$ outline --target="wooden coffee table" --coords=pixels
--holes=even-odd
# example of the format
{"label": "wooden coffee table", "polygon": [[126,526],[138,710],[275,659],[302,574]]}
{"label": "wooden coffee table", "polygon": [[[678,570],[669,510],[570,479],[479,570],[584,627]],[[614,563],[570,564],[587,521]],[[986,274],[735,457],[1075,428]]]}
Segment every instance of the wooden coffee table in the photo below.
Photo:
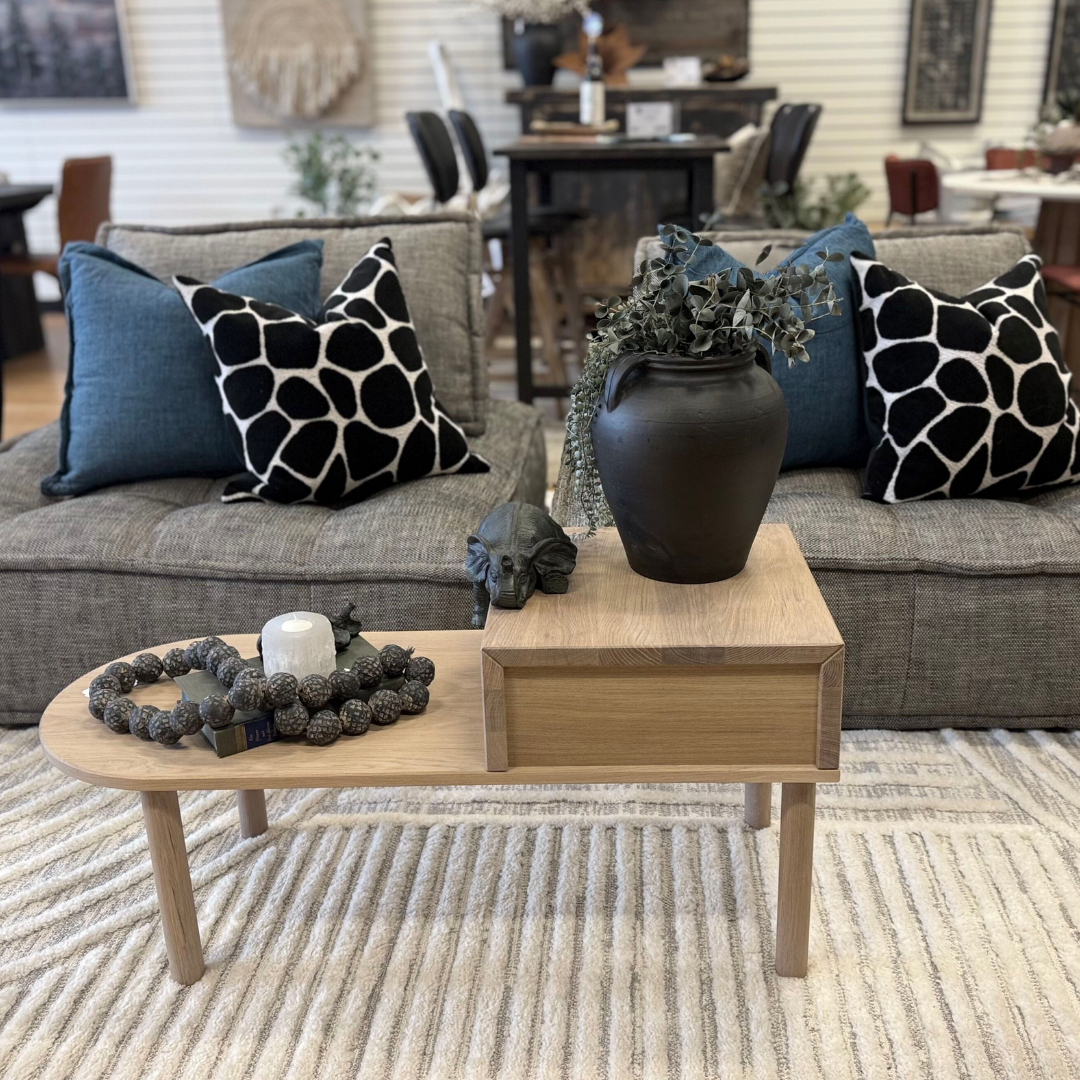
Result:
{"label": "wooden coffee table", "polygon": [[[434,659],[437,673],[426,712],[322,748],[291,739],[219,759],[199,734],[168,748],[114,733],[90,716],[83,690],[105,665],[73,682],[52,701],[41,718],[40,739],[46,754],[59,770],[94,785],[140,791],[171,974],[185,986],[200,979],[204,966],[177,794],[178,790],[237,790],[241,836],[257,836],[267,828],[265,788],[660,782],[738,782],[746,785],[746,822],[757,829],[770,825],[771,783],[783,783],[776,958],[779,975],[806,974],[816,783],[837,781],[843,644],[787,527],[763,526],[746,570],[730,582],[707,586],[676,586],[647,581],[630,572],[612,534],[584,543],[568,597],[535,596],[523,613],[500,612],[485,631],[364,633],[376,647],[396,641]],[[633,685],[637,753],[623,729],[603,734],[605,718],[581,709],[581,667],[570,667],[579,688],[546,704],[551,727],[547,741],[516,727],[515,690],[538,685],[529,669],[544,661],[539,643],[518,673],[494,631],[524,614],[533,628],[548,607],[553,615],[575,590],[582,599],[604,594],[623,598],[639,616],[633,648],[626,648],[625,607],[609,606],[588,624],[597,656],[625,666]],[[650,666],[693,683],[700,707],[692,717],[678,706],[684,725],[647,712],[651,692],[641,670]],[[485,731],[481,681],[481,640],[489,694],[497,665],[511,702],[502,733],[506,762],[494,770],[487,765],[495,720],[489,707]],[[180,694],[165,677],[130,694],[138,702],[170,707]],[[600,733],[592,744],[571,752],[568,734],[576,724]],[[245,656],[255,654],[254,634],[227,637]],[[160,655],[184,639],[152,649]],[[558,618],[549,627],[558,637]],[[666,734],[642,736],[655,728]]]}

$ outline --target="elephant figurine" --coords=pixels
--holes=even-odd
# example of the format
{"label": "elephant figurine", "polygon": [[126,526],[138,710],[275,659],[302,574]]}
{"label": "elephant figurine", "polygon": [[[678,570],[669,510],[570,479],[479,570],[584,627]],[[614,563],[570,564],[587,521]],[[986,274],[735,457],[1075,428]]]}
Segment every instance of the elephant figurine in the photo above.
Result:
{"label": "elephant figurine", "polygon": [[484,628],[490,603],[504,609],[521,609],[537,588],[548,594],[564,593],[568,590],[569,576],[576,567],[577,548],[546,511],[531,504],[511,501],[492,510],[468,539],[465,568],[474,590],[473,628]]}

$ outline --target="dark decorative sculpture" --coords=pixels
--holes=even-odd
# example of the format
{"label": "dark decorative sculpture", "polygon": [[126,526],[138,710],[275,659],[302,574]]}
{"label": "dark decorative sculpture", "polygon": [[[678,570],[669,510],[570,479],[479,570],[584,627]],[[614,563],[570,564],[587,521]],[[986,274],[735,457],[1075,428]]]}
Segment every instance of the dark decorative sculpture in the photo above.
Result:
{"label": "dark decorative sculpture", "polygon": [[474,612],[471,626],[482,629],[486,621],[489,604],[508,609],[521,609],[537,588],[548,594],[567,592],[569,576],[576,567],[577,549],[560,526],[542,508],[519,502],[510,502],[492,510],[469,539],[465,567],[474,588]]}

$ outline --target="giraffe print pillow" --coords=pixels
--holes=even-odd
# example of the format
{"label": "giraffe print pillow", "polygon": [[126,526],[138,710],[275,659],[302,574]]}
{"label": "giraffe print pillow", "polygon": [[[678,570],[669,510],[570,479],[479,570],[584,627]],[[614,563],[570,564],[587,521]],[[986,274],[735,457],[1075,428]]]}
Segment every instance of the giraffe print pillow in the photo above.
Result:
{"label": "giraffe print pillow", "polygon": [[1008,271],[960,300],[922,287],[876,261],[852,256],[860,294],[859,334],[866,367],[868,420],[881,436],[867,461],[866,496],[885,502],[980,495],[996,496],[1080,481],[1080,425],[1070,374],[1063,361],[1058,337],[1049,320],[1039,257],[1029,254]]}
{"label": "giraffe print pillow", "polygon": [[227,421],[249,472],[228,482],[222,501],[254,499],[284,503],[359,501],[394,483],[441,474],[489,471],[488,463],[469,450],[463,431],[438,405],[398,277],[390,240],[384,238],[372,247],[327,300],[318,323],[271,304],[231,294],[186,277],[174,277],[174,283],[214,350],[220,371],[216,379]]}

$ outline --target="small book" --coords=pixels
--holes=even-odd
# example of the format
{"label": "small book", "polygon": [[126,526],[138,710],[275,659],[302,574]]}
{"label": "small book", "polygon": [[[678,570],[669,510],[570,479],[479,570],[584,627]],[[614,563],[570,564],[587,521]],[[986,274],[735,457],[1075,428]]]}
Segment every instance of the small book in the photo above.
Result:
{"label": "small book", "polygon": [[[234,716],[233,722],[225,728],[213,729],[206,725],[202,726],[202,733],[218,757],[227,757],[277,740],[272,712],[238,712]],[[212,672],[205,670],[195,670],[175,679],[184,700],[200,701],[213,694],[227,695],[228,691]],[[337,669],[351,668],[361,656],[378,656],[378,650],[361,636],[356,636],[348,647],[336,655]],[[379,689],[399,690],[407,680],[402,676],[383,679],[378,685],[361,690],[360,698],[366,700]],[[249,666],[261,672],[263,668],[261,657],[257,656],[243,661]]]}

